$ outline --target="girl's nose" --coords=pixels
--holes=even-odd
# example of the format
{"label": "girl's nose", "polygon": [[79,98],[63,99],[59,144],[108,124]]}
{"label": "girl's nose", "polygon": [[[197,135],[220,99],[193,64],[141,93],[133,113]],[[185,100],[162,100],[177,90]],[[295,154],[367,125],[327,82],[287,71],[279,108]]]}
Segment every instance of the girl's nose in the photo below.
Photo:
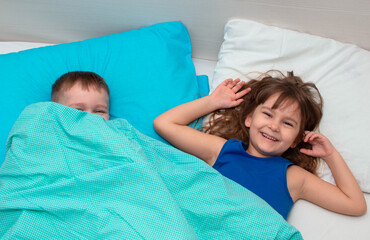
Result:
{"label": "girl's nose", "polygon": [[277,123],[273,121],[272,120],[269,124],[269,128],[273,131],[278,132],[279,131],[279,127]]}

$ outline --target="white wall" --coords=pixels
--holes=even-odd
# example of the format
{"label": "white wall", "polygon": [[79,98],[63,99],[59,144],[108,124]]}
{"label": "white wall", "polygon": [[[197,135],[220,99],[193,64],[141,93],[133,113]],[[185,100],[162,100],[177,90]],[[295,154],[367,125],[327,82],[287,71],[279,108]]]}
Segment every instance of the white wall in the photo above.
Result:
{"label": "white wall", "polygon": [[370,0],[242,0],[0,0],[0,41],[26,41],[58,43],[75,41],[124,31],[166,21],[180,20],[188,27],[192,40],[194,57],[215,60],[222,41],[224,25],[229,18],[244,18],[272,25],[331,38],[344,42],[353,43],[370,51]]}

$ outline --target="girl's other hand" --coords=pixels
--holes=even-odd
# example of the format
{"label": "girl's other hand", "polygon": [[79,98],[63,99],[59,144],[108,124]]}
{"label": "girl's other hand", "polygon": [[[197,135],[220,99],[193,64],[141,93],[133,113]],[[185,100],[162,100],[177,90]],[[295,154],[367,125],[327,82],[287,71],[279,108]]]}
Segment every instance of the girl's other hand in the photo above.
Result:
{"label": "girl's other hand", "polygon": [[231,80],[233,79],[228,79],[224,81],[214,90],[210,96],[219,109],[225,108],[229,108],[237,106],[243,101],[242,97],[249,92],[250,92],[251,89],[249,88],[239,91],[243,86],[245,82],[239,79]]}
{"label": "girl's other hand", "polygon": [[323,135],[319,133],[315,132],[306,131],[305,134],[303,141],[312,145],[312,149],[301,148],[300,151],[305,154],[310,156],[317,157],[325,159],[324,160],[333,154],[336,150],[331,143],[328,138],[327,138]]}

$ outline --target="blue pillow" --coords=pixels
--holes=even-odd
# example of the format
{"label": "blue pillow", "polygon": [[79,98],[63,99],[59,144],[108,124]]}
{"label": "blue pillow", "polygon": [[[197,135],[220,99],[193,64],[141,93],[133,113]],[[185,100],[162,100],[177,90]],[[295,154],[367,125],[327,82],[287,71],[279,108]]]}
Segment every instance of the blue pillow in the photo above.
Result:
{"label": "blue pillow", "polygon": [[106,80],[111,92],[110,105],[111,118],[125,118],[136,128],[143,133],[151,137],[162,140],[155,132],[152,125],[154,118],[163,112],[179,104],[199,98],[204,90],[199,87],[198,80],[202,82],[203,78],[197,79],[194,66],[191,57],[191,43],[187,28],[180,22],[166,22],[139,29],[86,40],[82,41],[27,50],[22,52],[0,55],[0,103],[2,114],[0,121],[0,165],[5,157],[5,148],[6,140],[12,126],[21,112],[27,105],[38,102],[51,100],[51,86],[58,77],[67,72],[74,71],[93,71],[100,75]]}

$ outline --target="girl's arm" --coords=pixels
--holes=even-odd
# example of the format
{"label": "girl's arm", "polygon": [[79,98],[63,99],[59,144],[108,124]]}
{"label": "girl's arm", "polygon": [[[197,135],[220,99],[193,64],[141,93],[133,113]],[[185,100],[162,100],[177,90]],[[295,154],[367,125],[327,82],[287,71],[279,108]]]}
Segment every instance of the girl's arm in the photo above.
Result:
{"label": "girl's arm", "polygon": [[344,214],[358,216],[364,214],[367,208],[363,194],[356,180],[342,157],[325,136],[315,132],[307,132],[307,133],[303,141],[308,142],[312,145],[312,149],[301,149],[301,152],[308,155],[322,158],[328,165],[336,182],[336,186],[325,181],[297,166],[292,166],[294,171],[290,171],[288,167],[288,176],[301,179],[301,181],[296,181],[300,184],[298,193],[296,199],[304,199],[332,211]]}
{"label": "girl's arm", "polygon": [[180,105],[164,113],[156,118],[153,123],[156,131],[164,138],[179,149],[195,156],[203,160],[212,166],[214,164],[221,149],[226,140],[217,136],[204,133],[192,128],[187,125],[195,120],[216,110],[223,108],[228,108],[237,106],[244,100],[242,98],[250,89],[243,90],[239,92],[244,83],[237,79],[238,80],[227,79],[217,87],[211,95]]}

